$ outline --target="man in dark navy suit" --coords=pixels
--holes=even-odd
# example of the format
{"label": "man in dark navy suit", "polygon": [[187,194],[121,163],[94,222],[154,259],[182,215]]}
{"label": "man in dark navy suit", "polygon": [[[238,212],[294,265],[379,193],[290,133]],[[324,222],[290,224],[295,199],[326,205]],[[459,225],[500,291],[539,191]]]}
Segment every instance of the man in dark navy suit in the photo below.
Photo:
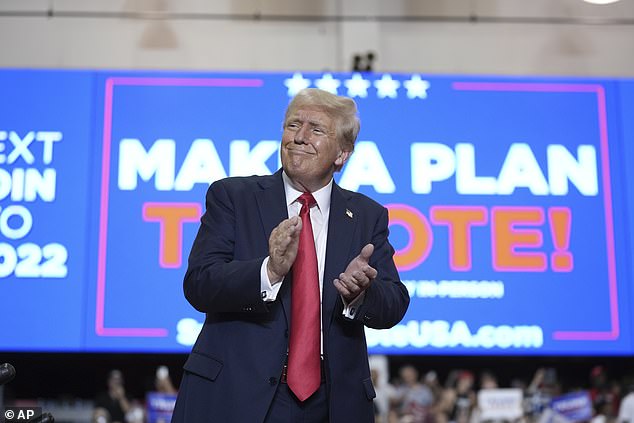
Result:
{"label": "man in dark navy suit", "polygon": [[207,192],[205,213],[191,251],[184,286],[185,296],[196,309],[206,314],[206,321],[187,361],[172,423],[222,422],[372,422],[374,392],[369,369],[364,327],[390,328],[401,320],[409,305],[409,296],[400,279],[393,260],[394,250],[388,241],[388,214],[386,209],[366,196],[345,190],[334,183],[333,174],[340,170],[352,153],[359,128],[356,105],[353,100],[316,89],[305,89],[295,96],[286,111],[281,146],[282,169],[272,175],[222,179],[212,184]]}

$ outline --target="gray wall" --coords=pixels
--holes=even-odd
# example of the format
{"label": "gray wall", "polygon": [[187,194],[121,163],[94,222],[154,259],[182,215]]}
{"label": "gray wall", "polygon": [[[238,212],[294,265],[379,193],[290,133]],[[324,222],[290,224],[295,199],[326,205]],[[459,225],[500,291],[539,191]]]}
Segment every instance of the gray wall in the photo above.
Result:
{"label": "gray wall", "polygon": [[238,0],[0,0],[0,67],[106,68],[177,69],[189,70],[350,71],[354,53],[376,52],[375,71],[398,72],[541,75],[634,76],[634,0],[625,0],[606,6],[592,5],[576,0]]}

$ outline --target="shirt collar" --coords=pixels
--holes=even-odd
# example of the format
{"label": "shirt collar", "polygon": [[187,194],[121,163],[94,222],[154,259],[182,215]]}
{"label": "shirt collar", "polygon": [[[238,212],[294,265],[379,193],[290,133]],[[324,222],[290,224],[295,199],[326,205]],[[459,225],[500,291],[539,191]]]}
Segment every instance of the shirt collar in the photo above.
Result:
{"label": "shirt collar", "polygon": [[[315,199],[320,211],[325,212],[323,211],[329,210],[331,199],[331,195],[333,183],[333,179],[331,179],[327,185],[312,193],[312,194]],[[282,175],[285,190],[287,207],[294,203],[303,192],[297,190],[292,186],[289,178],[283,170]]]}

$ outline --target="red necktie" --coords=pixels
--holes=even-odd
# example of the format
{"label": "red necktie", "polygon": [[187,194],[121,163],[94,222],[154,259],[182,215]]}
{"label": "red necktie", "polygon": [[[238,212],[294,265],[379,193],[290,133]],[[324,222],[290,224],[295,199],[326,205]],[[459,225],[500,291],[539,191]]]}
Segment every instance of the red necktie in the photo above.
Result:
{"label": "red necktie", "polygon": [[317,203],[311,193],[304,193],[297,199],[302,205],[299,215],[302,221],[297,257],[292,267],[291,306],[290,338],[287,381],[290,388],[300,401],[304,401],[318,389],[321,382],[320,343],[320,299],[317,260],[311,221],[310,216],[310,208]]}

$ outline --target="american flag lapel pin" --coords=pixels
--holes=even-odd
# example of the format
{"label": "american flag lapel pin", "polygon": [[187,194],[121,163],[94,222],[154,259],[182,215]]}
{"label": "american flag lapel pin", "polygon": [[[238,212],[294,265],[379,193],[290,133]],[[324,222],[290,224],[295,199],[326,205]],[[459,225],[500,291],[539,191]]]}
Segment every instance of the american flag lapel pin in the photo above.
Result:
{"label": "american flag lapel pin", "polygon": [[353,214],[351,210],[347,209],[346,210],[346,215],[350,218],[352,219],[353,218]]}

